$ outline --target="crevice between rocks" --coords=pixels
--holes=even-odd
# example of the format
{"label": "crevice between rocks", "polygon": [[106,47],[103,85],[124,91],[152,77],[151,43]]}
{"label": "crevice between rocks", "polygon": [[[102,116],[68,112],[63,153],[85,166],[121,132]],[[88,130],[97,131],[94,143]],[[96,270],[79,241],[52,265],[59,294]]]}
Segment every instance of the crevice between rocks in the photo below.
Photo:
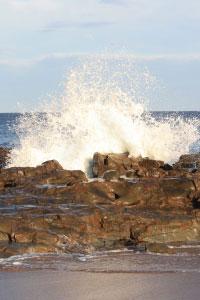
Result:
{"label": "crevice between rocks", "polygon": [[192,201],[192,205],[193,209],[200,209],[200,198],[198,197],[193,197]]}

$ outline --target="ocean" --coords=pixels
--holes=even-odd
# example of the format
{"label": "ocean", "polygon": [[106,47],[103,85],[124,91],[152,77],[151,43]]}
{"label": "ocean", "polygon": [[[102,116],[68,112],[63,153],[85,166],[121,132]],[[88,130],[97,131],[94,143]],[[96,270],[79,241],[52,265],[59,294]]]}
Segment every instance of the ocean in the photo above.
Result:
{"label": "ocean", "polygon": [[17,144],[18,144],[18,139],[15,130],[14,131],[13,126],[17,121],[17,120],[20,116],[20,114],[16,113],[0,113],[0,145],[6,147],[11,147]]}

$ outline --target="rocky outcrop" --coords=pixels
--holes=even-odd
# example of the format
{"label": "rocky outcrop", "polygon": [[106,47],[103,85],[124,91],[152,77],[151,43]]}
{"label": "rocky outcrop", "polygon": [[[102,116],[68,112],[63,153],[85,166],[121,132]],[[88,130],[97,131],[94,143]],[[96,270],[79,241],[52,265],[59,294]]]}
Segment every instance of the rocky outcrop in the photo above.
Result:
{"label": "rocky outcrop", "polygon": [[87,181],[86,175],[81,171],[70,171],[64,170],[60,164],[56,160],[52,160],[43,163],[43,164],[35,168],[31,167],[15,167],[7,169],[0,169],[0,186],[1,190],[6,188],[13,187],[21,187],[29,185],[38,184],[45,184],[49,185],[54,184],[66,185],[67,186],[72,185],[81,181]]}
{"label": "rocky outcrop", "polygon": [[169,171],[173,169],[170,165],[166,164],[162,161],[155,160],[147,158],[137,157],[133,157],[128,154],[130,153],[114,154],[105,154],[95,153],[93,159],[93,173],[94,177],[102,177],[106,179],[111,179],[112,175],[115,179],[123,176],[135,178],[148,177],[162,177],[167,176]]}
{"label": "rocky outcrop", "polygon": [[154,177],[156,178],[171,177],[175,177],[186,176],[199,170],[200,172],[200,154],[194,154],[182,155],[177,163],[176,162],[173,166],[165,163],[162,161],[139,157],[133,157],[128,154],[130,153],[114,154],[105,154],[95,153],[93,159],[93,169],[92,167],[94,177],[99,177],[103,178],[107,180],[118,179],[123,177],[134,178],[150,178]]}
{"label": "rocky outcrop", "polygon": [[[180,245],[187,243],[200,244],[200,172],[197,168],[193,169],[182,164],[183,155],[178,163],[173,166],[167,165],[163,162],[144,158],[132,158],[125,154],[103,154],[95,153],[93,170],[95,178],[88,179],[82,171],[72,171],[64,170],[60,164],[54,160],[46,162],[35,168],[9,168],[0,170],[0,257],[26,253],[71,252],[86,253],[98,250],[118,249],[126,247],[131,249],[173,253],[179,249],[184,249]],[[191,159],[194,163],[198,163],[198,156],[187,156],[187,161]]]}

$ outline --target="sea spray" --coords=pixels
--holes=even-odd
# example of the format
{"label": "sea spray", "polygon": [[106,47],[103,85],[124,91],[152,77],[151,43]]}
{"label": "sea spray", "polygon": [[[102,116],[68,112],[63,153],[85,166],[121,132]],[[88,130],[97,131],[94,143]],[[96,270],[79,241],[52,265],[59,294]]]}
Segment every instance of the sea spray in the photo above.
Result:
{"label": "sea spray", "polygon": [[91,57],[81,61],[80,65],[70,71],[67,77],[63,95],[41,106],[34,112],[22,115],[15,126],[15,130],[19,138],[20,144],[12,150],[9,166],[35,166],[47,160],[56,159],[67,169],[80,169],[88,172],[88,167],[94,152],[113,153],[129,152],[132,156],[141,156],[161,159],[167,162],[174,162],[181,154],[189,152],[191,147],[199,138],[196,120],[187,121],[179,117],[175,117],[157,121],[147,110],[148,94],[153,88],[155,80],[146,69],[138,68],[133,60],[117,58]]}

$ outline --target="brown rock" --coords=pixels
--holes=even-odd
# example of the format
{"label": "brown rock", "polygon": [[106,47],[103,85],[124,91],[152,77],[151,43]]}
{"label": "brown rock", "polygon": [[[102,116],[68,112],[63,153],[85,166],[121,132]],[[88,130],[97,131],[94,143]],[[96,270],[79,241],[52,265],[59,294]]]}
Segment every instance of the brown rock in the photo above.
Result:
{"label": "brown rock", "polygon": [[183,155],[180,157],[178,162],[174,164],[174,168],[177,169],[181,169],[189,171],[200,170],[200,154],[185,154],[187,155]]}
{"label": "brown rock", "polygon": [[2,169],[0,173],[0,189],[16,187],[17,186],[23,186],[31,183],[42,184],[51,184],[72,185],[75,183],[83,181],[87,181],[87,178],[84,172],[76,170],[77,171],[70,171],[64,170],[60,164],[57,161],[53,160],[52,161],[48,161],[39,166],[35,168],[31,167],[14,167],[6,169]]}
{"label": "brown rock", "polygon": [[127,172],[131,171],[135,177],[162,177],[166,175],[164,167],[164,162],[162,161],[153,160],[148,158],[143,158],[139,157],[137,158],[129,156],[129,153],[115,154],[105,154],[95,153],[93,159],[93,173],[94,177],[100,177],[104,176],[105,179],[104,173],[105,175],[108,171],[112,172],[116,171],[117,174],[126,176]]}
{"label": "brown rock", "polygon": [[48,174],[52,172],[52,171],[63,170],[63,168],[58,161],[54,160],[51,160],[47,161],[43,163],[35,169],[36,173],[39,172],[37,173]]}
{"label": "brown rock", "polygon": [[120,176],[120,173],[118,171],[114,170],[107,170],[109,171],[105,171],[103,175],[103,179],[108,180],[118,180]]}
{"label": "brown rock", "polygon": [[9,242],[10,240],[9,235],[8,234],[4,232],[0,232],[0,241],[5,241]]}
{"label": "brown rock", "polygon": [[200,191],[200,171],[195,172],[194,175],[193,173],[191,178],[193,179],[195,187],[196,187],[196,190]]}
{"label": "brown rock", "polygon": [[9,159],[10,150],[9,148],[1,147],[0,148],[0,168],[1,168],[5,167],[7,162]]}
{"label": "brown rock", "polygon": [[103,175],[105,171],[112,170],[116,170],[120,172],[120,174],[124,174],[126,172],[124,171],[132,168],[132,163],[136,162],[128,157],[128,153],[116,154],[105,154],[95,153],[93,159],[93,173],[94,177],[99,177]]}
{"label": "brown rock", "polygon": [[200,224],[197,222],[190,219],[185,218],[185,219],[175,221],[175,220],[170,221],[172,222],[164,222],[160,224],[155,224],[148,226],[145,232],[143,232],[140,236],[140,240],[141,238],[143,242],[156,243],[164,243],[177,242],[175,241],[182,242],[186,242],[191,241],[189,242],[199,241],[200,239]]}

